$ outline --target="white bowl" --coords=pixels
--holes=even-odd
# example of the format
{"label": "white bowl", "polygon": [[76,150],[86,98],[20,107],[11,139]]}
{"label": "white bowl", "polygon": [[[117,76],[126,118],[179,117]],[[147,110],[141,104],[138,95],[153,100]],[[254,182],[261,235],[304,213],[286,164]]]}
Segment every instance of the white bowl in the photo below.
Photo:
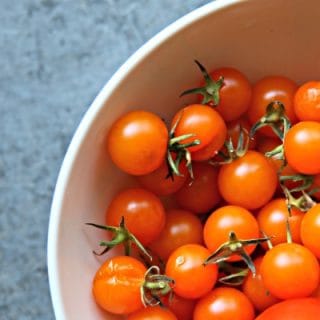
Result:
{"label": "white bowl", "polygon": [[64,160],[57,183],[51,211],[48,240],[48,261],[49,279],[54,310],[57,319],[80,320],[97,319],[121,319],[102,312],[93,301],[91,293],[92,278],[101,261],[91,253],[103,235],[95,230],[89,230],[84,224],[88,222],[104,223],[104,211],[111,198],[120,187],[132,183],[112,165],[106,153],[105,138],[111,123],[121,114],[130,109],[141,108],[154,111],[164,118],[168,118],[184,103],[189,100],[178,98],[182,91],[195,85],[200,77],[199,72],[193,62],[194,58],[200,60],[209,70],[221,66],[233,66],[244,72],[252,82],[263,76],[273,74],[284,75],[299,82],[311,79],[319,79],[320,69],[320,52],[319,31],[320,5],[319,0],[218,0],[190,13],[165,29],[152,39],[133,55],[117,72],[101,91],[87,112],[75,134]]}

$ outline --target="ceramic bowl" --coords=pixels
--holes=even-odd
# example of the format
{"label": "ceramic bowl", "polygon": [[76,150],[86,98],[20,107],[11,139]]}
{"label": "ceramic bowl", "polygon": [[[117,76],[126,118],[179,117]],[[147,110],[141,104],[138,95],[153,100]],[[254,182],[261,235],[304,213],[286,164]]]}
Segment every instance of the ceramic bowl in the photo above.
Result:
{"label": "ceramic bowl", "polygon": [[224,66],[236,67],[248,76],[252,83],[263,76],[274,74],[287,76],[298,82],[319,78],[320,70],[320,54],[319,29],[320,5],[318,0],[217,0],[188,14],[162,31],[131,56],[103,88],[86,113],[73,138],[64,160],[55,190],[51,213],[48,240],[48,260],[49,280],[54,311],[57,319],[95,320],[120,318],[103,312],[96,306],[91,293],[92,278],[101,262],[91,252],[103,235],[96,230],[88,229],[86,222],[104,222],[105,209],[113,195],[124,186],[133,184],[131,180],[114,167],[107,155],[105,141],[108,130],[113,121],[126,111],[138,108],[154,111],[166,120],[188,100],[179,98],[179,94],[184,90],[197,84],[200,78],[199,71],[192,60],[198,59],[209,69]]}

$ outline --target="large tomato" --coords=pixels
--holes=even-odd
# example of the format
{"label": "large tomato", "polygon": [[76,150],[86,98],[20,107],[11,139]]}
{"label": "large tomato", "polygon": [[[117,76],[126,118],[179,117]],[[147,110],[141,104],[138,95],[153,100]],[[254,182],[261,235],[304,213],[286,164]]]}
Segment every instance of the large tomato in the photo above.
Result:
{"label": "large tomato", "polygon": [[300,320],[318,320],[320,312],[320,303],[319,299],[313,298],[302,298],[298,299],[292,299],[280,302],[272,306],[259,315],[255,320]]}

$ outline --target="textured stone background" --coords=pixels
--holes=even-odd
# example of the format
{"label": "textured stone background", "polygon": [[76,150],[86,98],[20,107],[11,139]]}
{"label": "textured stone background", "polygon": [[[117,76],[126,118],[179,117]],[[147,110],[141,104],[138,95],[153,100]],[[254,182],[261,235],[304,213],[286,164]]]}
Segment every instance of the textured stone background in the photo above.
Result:
{"label": "textured stone background", "polygon": [[0,320],[31,319],[54,319],[49,293],[46,263],[46,245],[50,206],[55,183],[62,160],[72,136],[83,115],[98,91],[124,61],[147,40],[164,27],[186,13],[211,1],[199,0],[0,0],[0,193]]}

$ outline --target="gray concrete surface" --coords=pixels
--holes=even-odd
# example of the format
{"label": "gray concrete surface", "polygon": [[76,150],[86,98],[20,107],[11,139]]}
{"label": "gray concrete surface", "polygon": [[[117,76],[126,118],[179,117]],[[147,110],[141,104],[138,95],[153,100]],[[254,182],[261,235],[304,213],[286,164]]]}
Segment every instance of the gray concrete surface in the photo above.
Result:
{"label": "gray concrete surface", "polygon": [[167,25],[186,13],[210,1],[199,0],[0,0],[0,216],[0,320],[33,319],[54,319],[48,285],[46,261],[46,245],[50,206],[55,183],[62,160],[72,136],[83,115],[98,91],[124,61],[147,40]]}

